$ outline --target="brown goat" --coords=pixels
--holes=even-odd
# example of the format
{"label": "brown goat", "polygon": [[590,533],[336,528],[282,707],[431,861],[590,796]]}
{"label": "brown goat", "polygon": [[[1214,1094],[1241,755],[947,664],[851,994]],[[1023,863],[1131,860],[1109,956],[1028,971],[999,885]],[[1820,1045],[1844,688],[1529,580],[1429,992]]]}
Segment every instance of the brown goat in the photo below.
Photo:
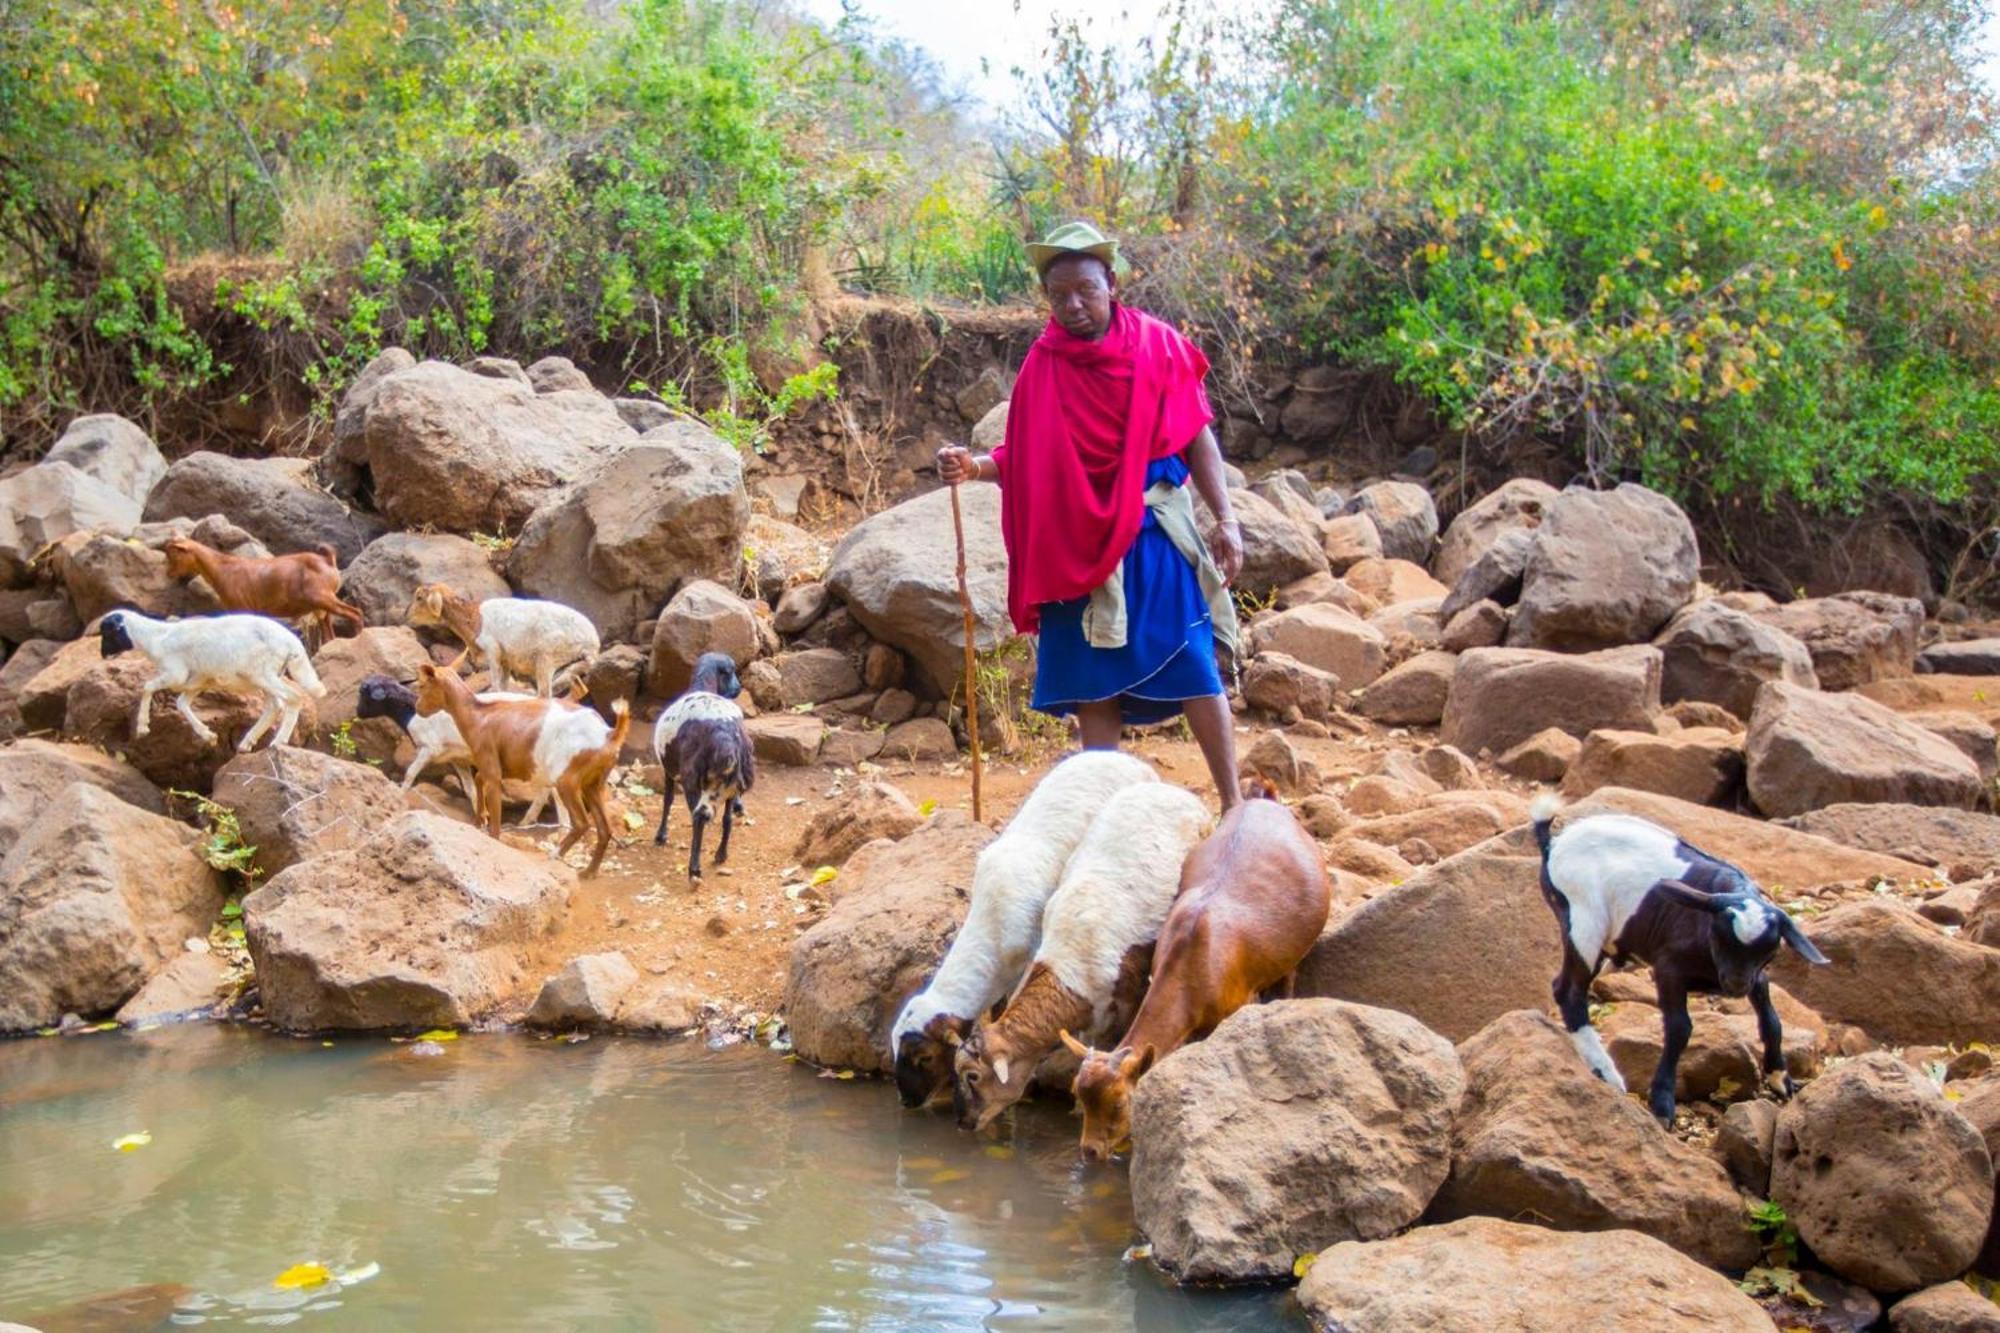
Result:
{"label": "brown goat", "polygon": [[1082,1147],[1087,1156],[1105,1160],[1130,1137],[1132,1088],[1157,1060],[1211,1030],[1265,990],[1285,982],[1322,932],[1329,908],[1329,887],[1316,844],[1267,785],[1223,815],[1215,832],[1191,852],[1183,867],[1180,889],[1155,945],[1150,983],[1132,1023],[1116,1050],[1093,1051],[1064,1030],[1061,1040],[1083,1062],[1071,1086],[1083,1114]]}
{"label": "brown goat", "polygon": [[183,580],[198,575],[207,581],[225,610],[256,613],[297,620],[313,648],[333,637],[333,618],[349,620],[358,633],[365,623],[362,609],[339,598],[341,577],[334,548],[322,544],[316,551],[269,557],[244,557],[220,551],[189,538],[176,537],[163,544],[169,576]]}
{"label": "brown goat", "polygon": [[480,700],[455,673],[428,663],[420,666],[415,711],[426,716],[442,711],[450,715],[471,755],[476,775],[475,814],[484,820],[492,837],[500,836],[503,780],[515,779],[553,788],[571,818],[571,828],[555,854],[563,858],[591,826],[598,839],[584,878],[595,875],[612,839],[605,794],[607,779],[629,732],[630,707],[622,698],[613,704],[614,724],[608,728],[593,710],[553,699]]}

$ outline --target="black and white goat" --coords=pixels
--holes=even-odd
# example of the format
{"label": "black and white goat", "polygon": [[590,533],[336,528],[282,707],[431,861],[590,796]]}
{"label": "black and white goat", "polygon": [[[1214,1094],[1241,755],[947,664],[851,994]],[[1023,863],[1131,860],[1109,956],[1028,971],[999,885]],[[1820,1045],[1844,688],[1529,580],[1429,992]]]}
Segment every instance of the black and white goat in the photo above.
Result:
{"label": "black and white goat", "polygon": [[722,834],[714,859],[717,866],[726,863],[734,819],[742,814],[741,798],[754,784],[753,752],[740,707],[732,701],[741,689],[733,659],[728,654],[712,652],[698,658],[689,688],[665,708],[656,721],[652,745],[664,773],[663,810],[654,843],[664,846],[676,785],[682,792],[693,823],[688,878],[701,879],[701,849],[705,829],[720,804]]}
{"label": "black and white goat", "polygon": [[1589,1021],[1589,985],[1607,960],[1617,967],[1640,961],[1651,965],[1664,1026],[1663,1049],[1649,1092],[1649,1108],[1662,1123],[1672,1122],[1678,1064],[1693,1028],[1685,1000],[1691,992],[1749,998],[1758,1020],[1766,1085],[1782,1099],[1794,1090],[1783,1059],[1781,1022],[1770,997],[1766,968],[1781,944],[1788,944],[1811,964],[1828,962],[1787,913],[1766,897],[1746,872],[1687,843],[1665,827],[1619,812],[1591,814],[1570,822],[1551,837],[1557,800],[1543,796],[1533,807],[1533,829],[1541,854],[1541,887],[1563,930],[1563,964],[1552,986],[1555,1001],[1580,1055],[1598,1076],[1622,1092],[1623,1080]]}

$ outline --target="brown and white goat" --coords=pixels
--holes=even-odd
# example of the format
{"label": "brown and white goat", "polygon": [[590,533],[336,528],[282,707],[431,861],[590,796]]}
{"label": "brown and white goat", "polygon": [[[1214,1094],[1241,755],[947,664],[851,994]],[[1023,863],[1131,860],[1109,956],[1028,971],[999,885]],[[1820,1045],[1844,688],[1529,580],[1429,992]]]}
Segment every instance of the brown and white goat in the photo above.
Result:
{"label": "brown and white goat", "polygon": [[487,668],[491,689],[505,692],[512,672],[534,679],[536,694],[547,699],[554,693],[553,682],[558,669],[599,653],[601,646],[597,631],[586,616],[565,604],[548,600],[504,597],[475,602],[440,582],[416,587],[405,618],[413,626],[442,625],[463,642],[464,650],[451,665],[454,669],[473,653]]}
{"label": "brown and white goat", "polygon": [[555,854],[563,858],[591,826],[598,837],[584,878],[595,875],[612,839],[605,792],[608,777],[629,732],[630,707],[623,699],[613,702],[614,724],[608,727],[594,710],[552,699],[481,701],[456,674],[428,663],[420,665],[416,707],[420,715],[448,712],[472,757],[478,790],[474,808],[496,840],[500,834],[503,780],[514,779],[552,787],[571,818],[571,827]]}
{"label": "brown and white goat", "polygon": [[958,1045],[954,1059],[953,1106],[961,1128],[981,1129],[1025,1094],[1041,1060],[1059,1047],[1063,1030],[1080,1031],[1092,1037],[1122,1030],[1137,1006],[1159,932],[1179,887],[1182,862],[1207,831],[1211,818],[1200,800],[1184,789],[1161,782],[1142,782],[1111,795],[1088,827],[1045,910],[1040,941],[1026,975],[997,1019],[982,1019]]}
{"label": "brown and white goat", "polygon": [[1081,1145],[1086,1156],[1105,1160],[1130,1138],[1132,1088],[1157,1062],[1187,1042],[1204,1037],[1231,1014],[1280,982],[1289,987],[1294,969],[1320,936],[1328,913],[1330,892],[1316,843],[1266,784],[1246,785],[1249,797],[1224,814],[1215,832],[1189,854],[1182,871],[1180,889],[1155,945],[1150,983],[1132,1023],[1114,1050],[1091,1050],[1065,1030],[1061,1040],[1082,1062],[1071,1086],[1083,1116]]}
{"label": "brown and white goat", "polygon": [[322,544],[315,551],[268,557],[246,557],[220,551],[190,538],[176,537],[163,544],[169,576],[183,581],[198,575],[210,585],[224,610],[257,613],[298,621],[310,648],[332,638],[334,618],[350,621],[358,633],[365,623],[362,609],[339,598],[341,579],[335,548]]}

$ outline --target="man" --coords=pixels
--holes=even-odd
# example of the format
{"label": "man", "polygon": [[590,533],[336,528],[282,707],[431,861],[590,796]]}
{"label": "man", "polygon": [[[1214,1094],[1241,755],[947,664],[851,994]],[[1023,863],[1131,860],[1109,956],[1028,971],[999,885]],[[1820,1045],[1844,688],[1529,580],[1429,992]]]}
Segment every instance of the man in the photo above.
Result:
{"label": "man", "polygon": [[[948,485],[979,478],[1002,486],[1002,530],[1009,556],[1009,612],[1018,632],[1039,634],[1033,707],[1048,714],[1076,716],[1085,748],[1116,749],[1124,726],[1185,715],[1226,810],[1238,800],[1232,720],[1216,658],[1217,645],[1235,654],[1237,626],[1227,587],[1243,563],[1240,525],[1234,519],[1203,383],[1209,362],[1197,347],[1164,322],[1117,302],[1116,243],[1078,221],[1029,246],[1052,317],[1023,363],[1010,404],[1005,439],[989,456],[948,445],[936,454],[939,475]],[[1190,480],[1219,522],[1205,543],[1197,531],[1187,485]]]}

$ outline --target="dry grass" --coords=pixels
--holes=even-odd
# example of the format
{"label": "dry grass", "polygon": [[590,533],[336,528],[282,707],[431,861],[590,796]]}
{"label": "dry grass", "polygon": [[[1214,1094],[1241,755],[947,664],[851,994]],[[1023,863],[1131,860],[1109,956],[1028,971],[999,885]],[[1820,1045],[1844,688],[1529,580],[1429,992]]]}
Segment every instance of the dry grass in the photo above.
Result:
{"label": "dry grass", "polygon": [[318,262],[341,267],[357,261],[364,254],[373,223],[367,204],[349,176],[343,172],[312,173],[287,171],[280,183],[281,251],[294,263]]}

